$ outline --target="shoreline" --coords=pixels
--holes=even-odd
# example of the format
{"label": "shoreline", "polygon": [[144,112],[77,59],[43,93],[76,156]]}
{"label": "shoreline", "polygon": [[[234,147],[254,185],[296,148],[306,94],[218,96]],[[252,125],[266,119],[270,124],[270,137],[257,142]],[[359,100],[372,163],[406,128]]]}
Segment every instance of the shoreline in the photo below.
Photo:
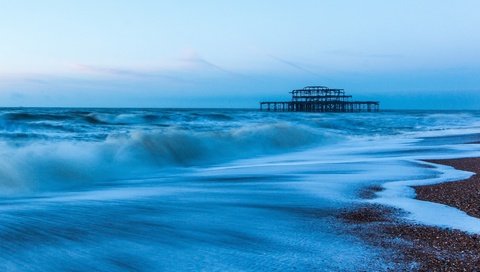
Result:
{"label": "shoreline", "polygon": [[384,249],[383,257],[396,267],[387,267],[387,271],[397,271],[401,267],[400,271],[476,271],[475,269],[480,268],[480,235],[468,234],[462,231],[415,224],[401,219],[402,211],[394,208],[390,208],[379,204],[364,204],[344,211],[339,215],[339,219],[347,223],[347,233],[361,239],[366,243],[374,247]]}
{"label": "shoreline", "polygon": [[[402,219],[403,210],[388,207],[380,204],[361,204],[351,209],[345,210],[338,217],[349,224],[348,233],[358,237],[374,247],[382,248],[387,252],[385,257],[396,264],[401,264],[405,270],[422,271],[475,271],[480,268],[480,234],[471,234],[462,231],[412,223]],[[461,158],[457,159],[425,160],[426,162],[450,166],[456,169],[475,173],[472,177],[462,180],[441,183],[432,185],[412,186],[416,193],[416,199],[443,204],[459,209],[471,216],[480,218],[480,158]],[[360,199],[373,199],[376,193],[383,190],[380,186],[372,186],[359,192]]]}
{"label": "shoreline", "polygon": [[430,185],[418,186],[411,186],[415,189],[416,195],[416,199],[443,204],[456,208],[463,211],[469,215],[475,217],[480,218],[480,174],[480,158],[461,158],[457,159],[429,160],[424,160],[427,162],[455,167],[455,169],[467,171],[476,173],[473,176],[467,179]]}

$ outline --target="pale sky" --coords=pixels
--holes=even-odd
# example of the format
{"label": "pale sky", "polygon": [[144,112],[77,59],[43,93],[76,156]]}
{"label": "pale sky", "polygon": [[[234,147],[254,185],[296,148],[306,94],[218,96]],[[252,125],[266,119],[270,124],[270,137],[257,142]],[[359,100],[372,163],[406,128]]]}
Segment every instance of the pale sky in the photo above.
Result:
{"label": "pale sky", "polygon": [[260,100],[287,100],[291,89],[315,84],[345,89],[357,99],[380,100],[385,108],[480,109],[480,1],[419,0],[415,1],[323,1],[319,0],[275,1],[169,1],[85,0],[79,1],[57,0],[0,0],[0,106],[165,107],[243,107],[256,108]]}

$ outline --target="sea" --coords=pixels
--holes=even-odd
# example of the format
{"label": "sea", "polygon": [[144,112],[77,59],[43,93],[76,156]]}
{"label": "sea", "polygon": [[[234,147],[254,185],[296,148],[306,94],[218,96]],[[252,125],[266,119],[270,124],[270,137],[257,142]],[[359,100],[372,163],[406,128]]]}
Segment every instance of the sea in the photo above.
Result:
{"label": "sea", "polygon": [[[417,223],[480,233],[480,221],[460,211],[443,205],[416,200],[410,185],[430,184],[468,178],[472,173],[422,161],[430,159],[480,156],[480,111],[382,111],[378,113],[303,113],[263,112],[247,109],[174,109],[20,108],[0,108],[0,271],[343,271],[386,271],[396,266],[387,259],[385,250],[368,244],[348,230],[348,223],[338,217],[341,212],[364,203],[376,203],[404,209],[404,219]],[[374,185],[385,188],[372,199],[361,199],[361,191]]]}

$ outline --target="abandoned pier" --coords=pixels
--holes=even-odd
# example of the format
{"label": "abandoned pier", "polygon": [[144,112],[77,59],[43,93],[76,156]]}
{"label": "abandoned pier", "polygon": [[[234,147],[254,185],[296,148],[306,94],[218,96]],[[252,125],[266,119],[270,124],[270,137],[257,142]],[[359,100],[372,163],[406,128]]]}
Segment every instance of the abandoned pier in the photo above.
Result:
{"label": "abandoned pier", "polygon": [[380,103],[377,101],[352,101],[352,95],[346,95],[344,89],[333,89],[323,86],[308,86],[304,88],[291,91],[292,97],[291,101],[279,102],[260,102],[260,111],[305,112],[378,112],[380,108]]}

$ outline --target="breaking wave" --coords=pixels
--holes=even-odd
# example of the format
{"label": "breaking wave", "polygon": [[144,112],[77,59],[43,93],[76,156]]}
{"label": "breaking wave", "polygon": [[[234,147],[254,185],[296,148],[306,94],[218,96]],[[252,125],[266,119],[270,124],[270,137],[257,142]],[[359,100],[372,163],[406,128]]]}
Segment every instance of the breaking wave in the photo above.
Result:
{"label": "breaking wave", "polygon": [[88,186],[93,183],[162,175],[168,171],[223,163],[237,159],[289,152],[312,146],[327,148],[333,143],[349,141],[352,137],[387,137],[419,132],[430,135],[445,134],[445,129],[461,129],[463,134],[466,128],[475,131],[480,130],[477,112],[411,112],[407,114],[396,112],[383,112],[376,114],[293,114],[271,113],[248,110],[147,109],[68,109],[20,108],[16,109],[0,109],[0,193],[58,190],[64,188]]}
{"label": "breaking wave", "polygon": [[117,133],[108,135],[105,140],[89,142],[83,141],[69,141],[35,142],[26,145],[14,146],[4,143],[0,145],[0,191],[5,193],[54,190],[88,185],[93,182],[102,182],[115,179],[132,178],[147,174],[157,174],[169,168],[173,168],[211,164],[258,155],[282,152],[317,143],[330,141],[328,134],[320,135],[309,127],[295,125],[288,123],[278,123],[266,125],[249,125],[222,131],[196,131],[185,129],[169,128],[158,131],[135,131],[123,134]]}

